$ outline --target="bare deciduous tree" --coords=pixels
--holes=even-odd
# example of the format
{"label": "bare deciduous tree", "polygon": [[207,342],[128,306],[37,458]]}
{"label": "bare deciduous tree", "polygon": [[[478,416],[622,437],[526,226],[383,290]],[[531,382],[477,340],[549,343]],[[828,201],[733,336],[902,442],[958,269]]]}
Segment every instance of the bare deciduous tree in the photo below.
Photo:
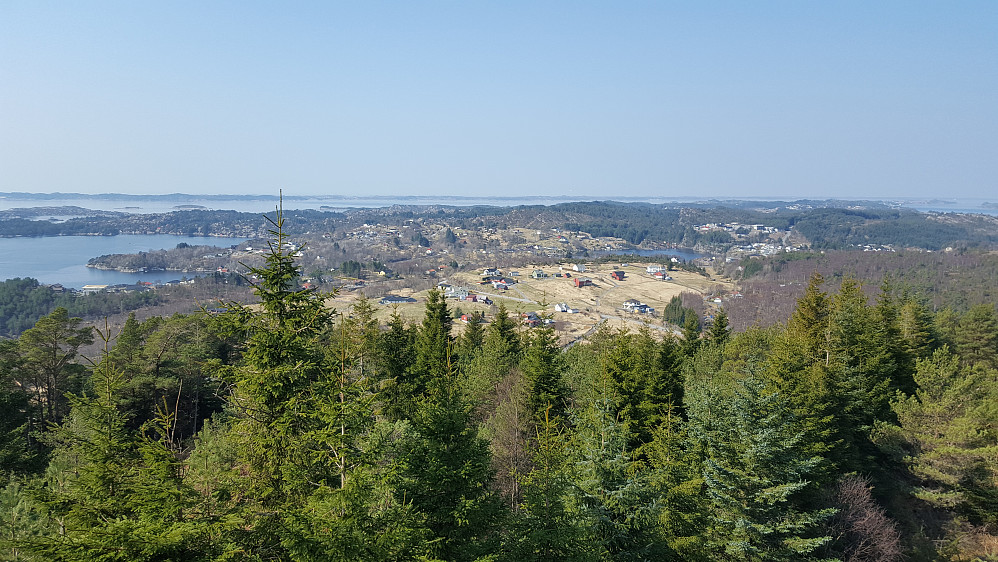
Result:
{"label": "bare deciduous tree", "polygon": [[869,480],[864,477],[853,475],[845,475],[838,482],[835,497],[835,501],[839,511],[832,522],[837,544],[841,550],[841,557],[844,562],[890,562],[902,560],[903,556],[900,534],[894,521],[889,518],[884,510],[872,496]]}

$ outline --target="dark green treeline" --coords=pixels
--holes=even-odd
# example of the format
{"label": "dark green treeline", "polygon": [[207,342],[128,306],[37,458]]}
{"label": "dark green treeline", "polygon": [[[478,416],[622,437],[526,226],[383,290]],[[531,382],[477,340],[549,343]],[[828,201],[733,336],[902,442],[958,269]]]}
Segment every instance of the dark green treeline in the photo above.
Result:
{"label": "dark green treeline", "polygon": [[[634,334],[605,330],[564,352],[551,329],[525,329],[501,306],[490,323],[456,331],[443,295],[430,293],[422,323],[409,325],[396,313],[382,326],[367,300],[341,312],[325,307],[325,295],[298,289],[298,268],[287,250],[281,213],[272,223],[272,249],[266,264],[256,270],[258,306],[228,305],[226,314],[129,320],[116,338],[86,329],[60,309],[14,340],[0,342],[0,559],[57,561],[254,560],[928,560],[981,556],[998,520],[998,329],[993,305],[931,315],[918,299],[886,284],[873,304],[851,279],[829,290],[816,275],[787,325],[732,334],[721,319],[703,333],[690,321],[683,338],[646,329]],[[81,364],[76,351],[94,338],[107,344],[96,364]]]}

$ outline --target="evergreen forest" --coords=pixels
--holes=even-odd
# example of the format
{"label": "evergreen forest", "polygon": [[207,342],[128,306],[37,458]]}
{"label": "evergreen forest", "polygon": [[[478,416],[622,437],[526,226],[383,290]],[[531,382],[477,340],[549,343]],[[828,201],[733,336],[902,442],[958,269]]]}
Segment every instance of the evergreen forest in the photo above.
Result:
{"label": "evergreen forest", "polygon": [[[459,330],[441,293],[431,291],[421,322],[408,324],[397,312],[383,325],[366,299],[343,311],[327,307],[327,294],[299,287],[300,267],[287,247],[284,217],[279,211],[270,223],[270,252],[256,268],[255,304],[227,303],[210,313],[128,320],[120,330],[90,328],[61,306],[12,339],[0,340],[0,560],[75,561],[187,561],[822,560],[867,561],[995,559],[998,555],[998,321],[994,302],[934,311],[918,296],[884,282],[872,300],[854,277],[828,281],[814,273],[788,322],[734,332],[723,311],[706,327],[692,311],[671,311],[683,321],[681,334],[603,329],[564,350],[549,327],[527,329],[501,305],[489,324],[471,323]],[[104,350],[94,358],[80,357],[80,349],[96,343]]]}

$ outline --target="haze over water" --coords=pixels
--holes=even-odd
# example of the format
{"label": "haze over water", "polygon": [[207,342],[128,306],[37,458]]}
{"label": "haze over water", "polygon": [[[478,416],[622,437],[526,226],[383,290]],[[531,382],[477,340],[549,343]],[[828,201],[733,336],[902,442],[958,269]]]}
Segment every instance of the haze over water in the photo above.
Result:
{"label": "haze over water", "polygon": [[[19,197],[15,194],[0,195],[0,210],[20,208],[75,206],[88,209],[132,213],[166,213],[194,206],[211,210],[232,210],[243,212],[267,213],[273,211],[279,202],[277,197],[233,198],[222,195],[148,198],[110,195],[106,198],[92,195],[80,197],[69,194],[55,198]],[[712,201],[710,198],[684,197],[615,197],[605,194],[601,197],[552,196],[462,197],[439,195],[411,196],[344,196],[340,195],[288,197],[284,200],[284,209],[337,210],[355,208],[376,208],[394,205],[496,206],[549,205],[573,201],[616,200],[662,204]],[[987,203],[998,203],[998,198],[962,198],[940,199],[899,198],[891,199],[872,199],[871,202],[886,202],[921,211],[976,213],[998,215],[998,208],[981,206]],[[768,201],[794,201],[790,198],[745,196],[731,199]]]}

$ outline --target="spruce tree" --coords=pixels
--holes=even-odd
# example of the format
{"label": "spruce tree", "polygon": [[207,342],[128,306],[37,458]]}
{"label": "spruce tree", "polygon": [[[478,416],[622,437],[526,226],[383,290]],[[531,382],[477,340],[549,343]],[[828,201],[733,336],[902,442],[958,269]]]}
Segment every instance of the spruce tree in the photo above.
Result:
{"label": "spruce tree", "polygon": [[149,425],[141,435],[127,429],[126,416],[119,409],[119,393],[125,380],[124,373],[108,360],[109,334],[105,330],[100,334],[105,343],[104,359],[93,369],[91,391],[84,395],[68,395],[72,406],[66,421],[49,436],[53,448],[52,461],[45,476],[45,483],[38,496],[45,505],[44,512],[53,527],[51,533],[27,540],[25,549],[45,560],[105,560],[109,561],[208,560],[220,554],[221,540],[217,544],[208,538],[213,534],[210,523],[193,516],[187,509],[194,503],[194,493],[181,480],[181,464],[168,443],[172,426],[172,413],[162,409],[157,423]]}
{"label": "spruce tree", "polygon": [[407,327],[397,309],[391,313],[388,324],[388,330],[380,333],[377,341],[379,362],[376,380],[381,411],[391,419],[400,419],[408,415],[408,410],[415,388],[411,371],[415,356],[415,331]]}
{"label": "spruce tree", "polygon": [[714,320],[708,332],[708,339],[718,345],[723,345],[727,342],[730,335],[729,330],[727,312],[721,307],[715,315]]}
{"label": "spruce tree", "polygon": [[935,338],[931,315],[924,304],[914,297],[909,295],[904,298],[898,314],[899,331],[905,345],[907,354],[912,360],[923,359],[930,355],[935,346]]}
{"label": "spruce tree", "polygon": [[964,363],[970,365],[981,363],[993,367],[998,367],[998,318],[995,313],[995,306],[991,304],[982,304],[972,307],[960,320],[955,334],[956,350]]}
{"label": "spruce tree", "polygon": [[703,471],[707,496],[712,506],[710,542],[715,557],[736,560],[791,560],[812,559],[819,548],[832,539],[820,533],[820,524],[835,512],[829,509],[805,509],[800,501],[800,495],[823,459],[809,453],[801,431],[779,392],[768,392],[757,378],[750,376],[737,382],[733,396],[729,399],[715,396],[691,405],[691,423],[695,425],[706,454]]}
{"label": "spruce tree", "polygon": [[449,370],[452,319],[445,300],[440,291],[433,289],[428,293],[424,316],[416,337],[415,360],[413,367],[413,396],[420,396],[426,393],[430,381],[446,376]]}
{"label": "spruce tree", "polygon": [[404,462],[395,491],[397,501],[407,503],[423,518],[431,538],[429,544],[433,556],[446,560],[473,560],[491,550],[498,539],[497,529],[500,507],[491,489],[492,473],[488,445],[471,422],[471,407],[462,397],[456,374],[449,370],[442,375],[429,380],[426,394],[412,417],[413,435],[403,443],[405,450]]}
{"label": "spruce tree", "polygon": [[787,324],[787,335],[794,340],[794,344],[802,348],[805,354],[807,364],[818,363],[823,363],[827,365],[830,361],[830,351],[827,342],[828,338],[829,318],[831,314],[829,297],[819,289],[824,282],[823,276],[819,272],[814,272],[811,277],[803,295],[797,302],[796,307]]}
{"label": "spruce tree", "polygon": [[828,374],[828,386],[832,409],[835,413],[835,436],[842,441],[842,446],[835,450],[834,457],[841,470],[865,471],[875,462],[878,452],[869,439],[876,420],[890,420],[893,416],[890,407],[890,400],[894,393],[891,377],[896,366],[890,352],[879,345],[875,312],[870,308],[860,285],[855,279],[845,278],[834,300],[829,324],[831,359]]}
{"label": "spruce tree", "polygon": [[504,303],[501,300],[497,306],[497,311],[492,321],[486,331],[486,338],[496,339],[505,343],[506,352],[512,357],[514,361],[518,360],[521,349],[521,339],[517,329],[517,323],[510,318]]}
{"label": "spruce tree", "polygon": [[683,340],[683,352],[686,357],[692,357],[700,347],[701,343],[701,325],[698,315],[694,314],[687,314],[681,329]]}
{"label": "spruce tree", "polygon": [[570,441],[576,486],[571,498],[571,511],[589,531],[589,538],[601,559],[614,560],[658,559],[667,555],[667,547],[660,534],[659,519],[661,508],[651,476],[629,446],[633,436],[622,419],[620,408],[621,397],[611,374],[603,368],[587,381],[578,398],[580,402],[573,417],[573,433]]}
{"label": "spruce tree", "polygon": [[527,386],[531,415],[538,423],[546,417],[557,423],[565,420],[568,403],[568,391],[561,377],[564,367],[553,329],[545,327],[532,330],[527,342],[520,365]]}
{"label": "spruce tree", "polygon": [[584,521],[572,513],[569,504],[573,484],[571,476],[567,441],[563,433],[565,427],[546,413],[537,428],[536,447],[533,457],[534,469],[522,477],[525,492],[523,501],[503,549],[512,559],[527,560],[573,561],[598,560],[597,551],[593,542],[587,540],[587,529],[583,527]]}

